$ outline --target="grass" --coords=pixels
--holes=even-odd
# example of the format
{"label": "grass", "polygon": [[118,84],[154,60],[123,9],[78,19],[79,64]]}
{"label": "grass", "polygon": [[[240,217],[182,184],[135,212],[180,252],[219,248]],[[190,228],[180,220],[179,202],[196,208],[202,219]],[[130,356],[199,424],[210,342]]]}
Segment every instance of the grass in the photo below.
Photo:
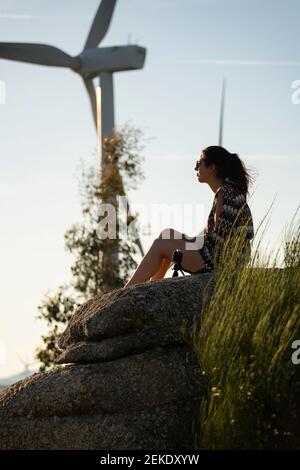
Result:
{"label": "grass", "polygon": [[[300,365],[294,365],[291,359],[293,351],[292,346],[293,340],[300,340],[300,222],[291,225],[288,236],[284,243],[284,268],[278,268],[278,252],[273,256],[263,257],[260,252],[261,237],[255,252],[249,262],[241,262],[239,255],[239,243],[243,241],[243,234],[237,236],[224,247],[223,262],[215,272],[216,284],[213,295],[208,302],[203,303],[201,328],[193,331],[193,348],[197,356],[201,370],[208,377],[209,389],[207,398],[202,401],[199,413],[199,421],[195,434],[195,449],[300,449],[300,428],[298,424],[300,417]],[[233,250],[226,254],[229,243]]]}

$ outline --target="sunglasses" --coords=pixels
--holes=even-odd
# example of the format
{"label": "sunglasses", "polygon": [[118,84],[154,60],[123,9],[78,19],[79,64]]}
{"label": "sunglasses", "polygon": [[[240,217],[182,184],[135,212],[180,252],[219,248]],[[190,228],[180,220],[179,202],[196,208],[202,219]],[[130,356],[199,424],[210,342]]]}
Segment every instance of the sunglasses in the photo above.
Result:
{"label": "sunglasses", "polygon": [[201,158],[201,159],[196,161],[195,171],[196,170],[197,171],[199,167],[201,162],[205,160],[205,158]]}

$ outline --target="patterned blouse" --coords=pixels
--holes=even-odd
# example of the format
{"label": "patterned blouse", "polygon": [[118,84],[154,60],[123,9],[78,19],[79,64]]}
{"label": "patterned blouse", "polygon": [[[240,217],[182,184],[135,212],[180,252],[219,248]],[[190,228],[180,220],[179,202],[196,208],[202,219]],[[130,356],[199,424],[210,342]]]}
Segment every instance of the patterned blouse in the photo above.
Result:
{"label": "patterned blouse", "polygon": [[[227,236],[242,227],[246,227],[246,252],[250,259],[251,252],[250,241],[254,236],[254,231],[252,215],[245,196],[236,185],[233,181],[223,183],[217,190],[204,232],[204,242],[202,248],[198,250],[202,256],[206,268],[214,269],[214,264],[219,262],[222,246]],[[219,191],[222,193],[223,201],[223,209],[219,218],[217,228],[215,226],[215,220],[216,198]]]}

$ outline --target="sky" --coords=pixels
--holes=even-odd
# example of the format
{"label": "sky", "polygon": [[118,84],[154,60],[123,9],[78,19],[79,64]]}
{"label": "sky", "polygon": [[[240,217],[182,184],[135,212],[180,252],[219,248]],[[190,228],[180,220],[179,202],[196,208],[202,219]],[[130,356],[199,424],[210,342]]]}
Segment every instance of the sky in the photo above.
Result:
{"label": "sky", "polygon": [[[300,76],[300,3],[296,0],[118,0],[110,26],[101,46],[137,44],[148,49],[143,69],[114,74],[115,115],[117,129],[128,123],[143,131],[147,144],[143,151],[143,170],[146,177],[138,189],[129,191],[128,196],[132,209],[140,212],[141,239],[145,252],[160,230],[169,226],[193,236],[203,230],[214,196],[208,185],[198,183],[194,167],[204,147],[217,144],[222,81],[225,76],[227,84],[224,119],[223,146],[231,152],[237,152],[247,167],[254,171],[256,178],[249,201],[256,230],[273,202],[268,230],[264,238],[265,250],[276,249],[281,245],[282,235],[299,205],[300,104],[293,94]],[[98,161],[96,135],[89,103],[81,78],[70,70],[11,61],[0,59],[0,209],[1,213],[0,256],[0,378],[23,370],[22,361],[33,362],[36,347],[42,344],[41,335],[47,332],[46,324],[36,319],[38,308],[47,292],[55,293],[58,286],[71,280],[70,268],[74,260],[64,249],[64,233],[71,225],[82,221],[78,183],[82,161],[86,168]],[[36,42],[56,46],[72,55],[80,53],[86,40],[90,26],[99,4],[98,0],[64,0],[40,1],[2,0],[0,4],[0,42]],[[183,212],[183,207],[189,207],[191,212]]]}

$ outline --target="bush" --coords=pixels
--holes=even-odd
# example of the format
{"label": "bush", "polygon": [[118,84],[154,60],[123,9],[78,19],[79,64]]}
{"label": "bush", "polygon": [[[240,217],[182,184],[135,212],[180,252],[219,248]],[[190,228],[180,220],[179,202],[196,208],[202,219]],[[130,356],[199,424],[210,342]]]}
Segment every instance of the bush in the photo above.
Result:
{"label": "bush", "polygon": [[199,412],[199,428],[195,434],[195,449],[300,449],[300,429],[298,425],[300,417],[300,365],[293,364],[291,357],[293,352],[292,345],[294,340],[300,340],[300,267],[299,256],[300,236],[299,222],[289,235],[290,239],[284,245],[285,267],[277,268],[278,252],[271,264],[271,254],[265,261],[261,260],[259,249],[260,242],[250,263],[243,263],[237,271],[239,241],[237,236],[233,251],[229,256],[224,255],[225,263],[216,270],[216,286],[210,302],[205,304],[202,311],[202,324],[199,330],[193,332],[193,346],[203,373],[210,379],[209,396],[202,402]]}

